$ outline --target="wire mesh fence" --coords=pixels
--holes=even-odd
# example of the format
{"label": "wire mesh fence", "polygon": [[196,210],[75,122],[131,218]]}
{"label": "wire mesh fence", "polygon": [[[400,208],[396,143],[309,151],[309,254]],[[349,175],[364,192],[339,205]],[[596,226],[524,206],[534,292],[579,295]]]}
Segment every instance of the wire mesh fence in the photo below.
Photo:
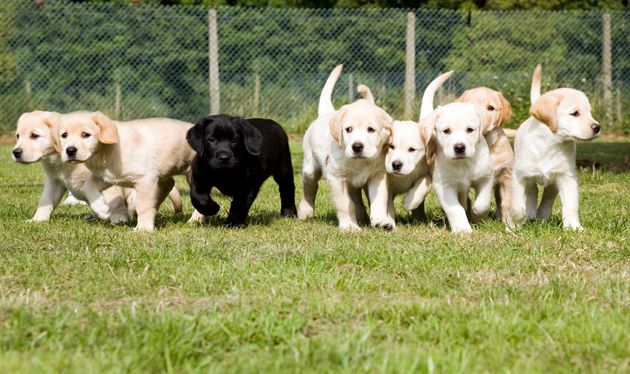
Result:
{"label": "wire mesh fence", "polygon": [[[515,116],[508,126],[515,127],[528,115],[531,74],[536,64],[543,63],[543,89],[567,86],[585,91],[591,100],[596,117],[612,132],[630,132],[630,116],[622,110],[630,100],[630,12],[467,12],[438,10],[362,9],[267,9],[218,8],[216,14],[217,57],[211,53],[211,10],[203,7],[81,3],[53,0],[38,8],[29,0],[7,0],[0,3],[0,132],[11,132],[20,113],[36,109],[61,111],[100,110],[119,120],[163,115],[193,122],[210,112],[213,93],[222,113],[274,118],[292,132],[302,132],[316,116],[318,96],[330,69],[343,62],[344,70],[333,97],[337,106],[354,99],[358,82],[370,86],[379,104],[397,118],[416,118],[422,90],[438,73],[452,69],[456,71],[436,101],[447,102],[468,88],[483,85],[502,91],[514,107]],[[210,80],[210,67],[218,64],[219,78]],[[412,28],[410,50],[406,29],[410,21]],[[413,111],[405,111],[405,103],[411,101]],[[405,92],[405,82],[412,90]]]}

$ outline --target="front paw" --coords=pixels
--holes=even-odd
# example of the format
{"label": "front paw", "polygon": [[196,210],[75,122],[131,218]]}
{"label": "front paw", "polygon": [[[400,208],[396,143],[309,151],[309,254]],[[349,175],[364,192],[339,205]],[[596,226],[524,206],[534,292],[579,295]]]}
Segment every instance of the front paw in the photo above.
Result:
{"label": "front paw", "polygon": [[580,232],[584,232],[585,230],[585,228],[579,223],[568,223],[563,225],[564,230],[570,230]]}
{"label": "front paw", "polygon": [[384,216],[386,217],[376,217],[371,220],[371,226],[373,227],[377,227],[382,228],[388,231],[393,230],[395,227],[395,220],[388,216]]}
{"label": "front paw", "polygon": [[313,218],[314,214],[314,210],[312,206],[308,203],[306,201],[302,200],[300,203],[299,208],[297,215],[298,215],[298,219],[302,220],[306,219]]}
{"label": "front paw", "polygon": [[281,209],[281,216],[286,217],[296,217],[297,215],[297,210],[295,206],[290,206],[292,207],[288,207]]}
{"label": "front paw", "polygon": [[467,236],[472,235],[473,231],[471,227],[469,226],[467,227],[451,227],[451,230],[452,234]]}
{"label": "front paw", "polygon": [[124,223],[128,222],[128,216],[125,214],[112,214],[109,219],[111,224],[117,224]]}
{"label": "front paw", "polygon": [[340,231],[345,232],[357,232],[361,231],[361,229],[356,223],[349,221],[347,222],[341,222],[339,223],[339,227]]}
{"label": "front paw", "polygon": [[25,222],[30,223],[34,223],[45,222],[49,220],[48,218],[40,217],[39,217],[36,216],[31,219],[29,219]]}
{"label": "front paw", "polygon": [[242,221],[228,218],[225,224],[226,227],[229,228],[238,228],[244,226],[244,222]]}

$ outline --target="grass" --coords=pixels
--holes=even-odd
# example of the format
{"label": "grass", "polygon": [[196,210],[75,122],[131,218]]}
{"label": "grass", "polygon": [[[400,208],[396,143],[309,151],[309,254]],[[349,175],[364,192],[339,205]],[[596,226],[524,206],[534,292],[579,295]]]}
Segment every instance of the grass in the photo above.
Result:
{"label": "grass", "polygon": [[[60,206],[49,223],[35,224],[25,222],[33,215],[42,186],[42,167],[17,165],[9,161],[10,145],[1,145],[0,154],[0,372],[326,372],[626,372],[630,371],[630,312],[629,173],[592,170],[580,172],[582,224],[588,229],[585,233],[563,232],[557,203],[552,221],[526,225],[521,231],[509,234],[499,222],[486,221],[476,226],[472,238],[452,237],[444,226],[444,217],[432,194],[427,202],[431,224],[409,224],[404,215],[395,232],[366,228],[359,234],[339,233],[325,183],[321,183],[315,219],[305,222],[278,218],[279,200],[274,182],[268,180],[252,210],[249,227],[229,230],[221,227],[229,201],[221,197],[222,212],[207,228],[185,223],[192,206],[186,198],[185,214],[173,214],[167,204],[163,204],[154,234],[133,233],[131,225],[114,227],[87,219],[88,208]],[[599,143],[579,145],[579,157],[597,161],[605,168],[630,153],[630,142]],[[301,165],[300,143],[293,142],[294,164]],[[188,190],[183,180],[177,181],[184,195]]]}

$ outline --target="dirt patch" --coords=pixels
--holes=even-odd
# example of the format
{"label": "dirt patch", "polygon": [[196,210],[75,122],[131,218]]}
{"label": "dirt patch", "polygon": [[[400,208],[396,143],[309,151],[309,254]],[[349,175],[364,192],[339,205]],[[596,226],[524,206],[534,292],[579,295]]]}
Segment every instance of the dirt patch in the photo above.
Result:
{"label": "dirt patch", "polygon": [[15,137],[13,136],[4,135],[0,135],[0,144],[14,144],[15,142]]}
{"label": "dirt patch", "polygon": [[603,165],[599,162],[586,159],[582,159],[576,160],[576,165],[579,169],[590,170],[596,170],[611,171],[617,173],[630,172],[630,156],[627,156],[619,160],[613,162],[607,165]]}
{"label": "dirt patch", "polygon": [[612,171],[615,172],[630,172],[630,156],[627,156],[622,159],[614,162],[609,165],[607,169]]}

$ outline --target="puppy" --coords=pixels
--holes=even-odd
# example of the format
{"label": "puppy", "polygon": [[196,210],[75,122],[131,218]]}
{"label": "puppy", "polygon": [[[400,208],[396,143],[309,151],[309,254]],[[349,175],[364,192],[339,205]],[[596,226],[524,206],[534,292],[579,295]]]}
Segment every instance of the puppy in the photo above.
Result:
{"label": "puppy", "polygon": [[174,186],[173,175],[186,174],[195,155],[194,150],[186,143],[186,132],[191,128],[192,124],[172,119],[160,118],[135,120],[127,122],[119,122],[113,121],[100,112],[76,112],[62,115],[58,131],[59,136],[62,161],[73,164],[84,163],[93,175],[86,181],[86,188],[90,194],[97,194],[98,190],[95,186],[101,181],[110,184],[133,188],[136,192],[135,207],[138,217],[136,230],[153,231],[156,211]]}
{"label": "puppy", "polygon": [[497,218],[501,219],[506,225],[511,226],[512,222],[511,214],[512,186],[511,180],[512,176],[512,166],[514,159],[514,154],[510,145],[509,140],[501,126],[511,118],[512,114],[512,110],[509,103],[500,92],[484,87],[478,87],[465,91],[455,102],[465,102],[475,104],[487,111],[491,119],[483,130],[484,137],[489,147],[494,171],[495,181],[494,193],[497,208],[496,213]]}
{"label": "puppy", "polygon": [[18,120],[16,133],[17,141],[12,151],[13,159],[17,162],[26,164],[40,161],[46,175],[44,190],[39,200],[38,207],[32,221],[48,221],[53,211],[58,205],[66,191],[70,191],[78,199],[88,201],[93,212],[101,219],[109,219],[112,223],[127,222],[127,213],[123,191],[118,187],[113,187],[101,181],[96,180],[91,187],[86,185],[92,174],[85,165],[63,163],[59,151],[59,144],[56,132],[59,125],[61,114],[55,112],[36,111],[22,114]]}
{"label": "puppy", "polygon": [[[424,200],[429,191],[431,184],[431,172],[425,146],[428,140],[426,132],[422,132],[418,123],[411,121],[393,121],[391,141],[385,159],[385,167],[387,175],[389,194],[388,205],[389,215],[395,217],[394,197],[400,194],[407,193],[402,203],[405,209],[412,212],[412,218],[420,220],[426,220],[424,208]],[[428,85],[424,92],[422,101],[425,108],[430,107],[432,112],[433,100],[436,92],[451,75],[452,70],[438,77]],[[374,99],[369,88],[364,85],[359,85],[357,89],[363,98],[373,103]]]}
{"label": "puppy", "polygon": [[313,217],[319,180],[323,174],[327,179],[337,214],[340,229],[344,231],[359,231],[358,222],[367,218],[367,213],[363,204],[361,190],[367,186],[370,203],[370,221],[372,226],[392,230],[395,226],[394,218],[388,214],[388,192],[385,168],[385,155],[390,135],[393,119],[383,110],[364,98],[335,110],[330,97],[342,69],[340,64],[331,73],[321,93],[317,118],[306,131],[303,142],[304,157],[302,178],[304,194],[299,206],[298,217],[302,219]]}
{"label": "puppy", "polygon": [[295,191],[291,158],[287,135],[281,126],[272,120],[255,118],[249,119],[224,115],[215,115],[204,118],[187,132],[187,141],[197,153],[192,165],[192,174],[190,195],[194,207],[201,213],[207,216],[215,215],[219,210],[219,205],[210,197],[211,187],[217,187],[220,192],[233,198],[226,224],[231,227],[244,224],[250,208],[256,197],[263,182],[273,175],[274,179],[279,186],[281,201],[281,216],[296,217],[296,210],[294,196]]}
{"label": "puppy", "polygon": [[436,149],[435,162],[432,175],[433,187],[442,207],[446,214],[453,233],[472,233],[472,229],[466,215],[465,202],[460,200],[460,196],[466,196],[471,187],[475,189],[476,195],[475,201],[472,207],[472,221],[476,222],[485,217],[489,212],[493,183],[493,168],[487,143],[483,135],[483,128],[490,119],[485,110],[476,105],[468,103],[450,103],[437,109],[421,121],[421,125],[433,130],[430,142],[435,142]]}
{"label": "puppy", "polygon": [[[563,228],[582,231],[578,213],[579,197],[575,160],[576,152],[576,141],[589,141],[599,136],[601,127],[592,115],[589,100],[583,92],[568,88],[562,88],[550,91],[540,97],[541,68],[538,64],[533,77],[531,97],[533,103],[530,109],[531,117],[519,127],[515,140],[515,158],[513,170],[513,196],[512,201],[513,217],[518,224],[526,218],[530,220],[550,218],[555,197],[561,195]],[[541,203],[537,208],[538,185],[545,186]]]}

